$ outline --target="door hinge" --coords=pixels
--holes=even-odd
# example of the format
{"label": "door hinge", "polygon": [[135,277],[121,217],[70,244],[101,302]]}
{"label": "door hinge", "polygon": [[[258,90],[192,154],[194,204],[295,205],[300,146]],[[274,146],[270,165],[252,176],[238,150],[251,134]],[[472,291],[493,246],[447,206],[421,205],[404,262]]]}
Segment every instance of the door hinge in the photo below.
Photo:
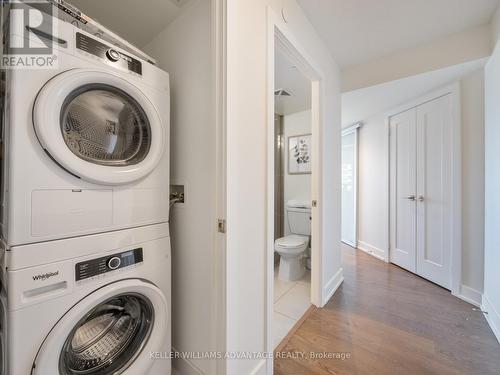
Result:
{"label": "door hinge", "polygon": [[226,220],[224,219],[218,219],[218,232],[221,233],[226,233]]}

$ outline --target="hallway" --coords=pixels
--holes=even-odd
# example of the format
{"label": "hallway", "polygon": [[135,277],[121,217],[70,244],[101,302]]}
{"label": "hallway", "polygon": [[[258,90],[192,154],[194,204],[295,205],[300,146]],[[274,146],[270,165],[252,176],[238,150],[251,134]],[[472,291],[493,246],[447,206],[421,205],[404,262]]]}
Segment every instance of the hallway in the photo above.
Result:
{"label": "hallway", "polygon": [[341,353],[351,357],[346,359],[281,358],[275,360],[275,375],[305,374],[344,374],[354,375],[375,374],[379,375],[390,374],[479,374],[483,375],[500,373],[499,345],[481,312],[474,311],[472,306],[454,297],[446,290],[391,264],[387,264],[364,253],[343,245],[342,252],[345,281],[324,309],[311,308],[302,320],[283,341],[277,350],[290,355],[294,352]]}

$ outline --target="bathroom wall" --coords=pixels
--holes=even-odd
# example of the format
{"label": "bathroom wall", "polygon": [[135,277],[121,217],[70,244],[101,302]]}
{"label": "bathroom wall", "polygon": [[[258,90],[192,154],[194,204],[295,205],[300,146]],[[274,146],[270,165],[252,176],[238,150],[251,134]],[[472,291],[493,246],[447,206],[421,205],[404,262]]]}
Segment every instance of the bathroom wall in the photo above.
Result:
{"label": "bathroom wall", "polygon": [[299,112],[284,116],[284,147],[285,151],[284,170],[284,225],[284,231],[285,235],[291,234],[286,213],[286,203],[288,200],[295,199],[306,201],[311,201],[311,174],[289,174],[288,169],[288,155],[289,157],[288,141],[289,137],[298,135],[311,134],[311,110]]}
{"label": "bathroom wall", "polygon": [[[180,16],[145,47],[145,51],[159,60],[160,66],[170,74],[171,86],[171,174],[172,184],[184,184],[186,191],[186,204],[174,206],[171,215],[172,261],[172,282],[173,296],[172,300],[173,344],[174,350],[201,352],[215,350],[216,327],[214,309],[215,297],[213,260],[215,256],[216,190],[216,131],[213,110],[214,89],[213,85],[211,0],[195,0],[185,6]],[[193,359],[188,361],[174,361],[174,365],[182,375],[199,374],[216,374],[214,360]]]}

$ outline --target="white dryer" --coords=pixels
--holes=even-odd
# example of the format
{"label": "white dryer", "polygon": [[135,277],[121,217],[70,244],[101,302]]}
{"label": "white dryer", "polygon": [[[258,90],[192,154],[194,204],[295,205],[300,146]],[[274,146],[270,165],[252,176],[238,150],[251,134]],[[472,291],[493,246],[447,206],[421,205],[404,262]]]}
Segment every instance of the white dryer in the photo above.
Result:
{"label": "white dryer", "polygon": [[[24,244],[148,225],[168,221],[169,181],[169,75],[157,67],[99,39],[65,22],[58,22],[57,35],[45,35],[43,40],[50,40],[57,53],[57,69],[8,70],[3,72],[6,94],[3,105],[4,113],[2,172],[2,237],[6,239],[8,247]],[[27,33],[33,43],[37,43],[39,36],[30,29]],[[24,38],[12,31],[11,38]]]}
{"label": "white dryer", "polygon": [[159,224],[146,227],[61,240],[40,244],[25,245],[20,251],[8,251],[4,264],[4,279],[6,283],[7,308],[1,326],[4,331],[4,363],[7,367],[5,374],[28,375],[95,375],[110,374],[133,375],[167,375],[171,373],[170,346],[171,335],[170,308],[171,295],[170,284],[171,264],[168,231],[168,224]]}

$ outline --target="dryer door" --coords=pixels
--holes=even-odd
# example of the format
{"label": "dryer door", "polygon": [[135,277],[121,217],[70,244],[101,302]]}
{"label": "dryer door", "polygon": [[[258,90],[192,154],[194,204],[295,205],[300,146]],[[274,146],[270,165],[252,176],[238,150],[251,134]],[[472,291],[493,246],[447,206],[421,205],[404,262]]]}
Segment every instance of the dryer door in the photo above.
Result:
{"label": "dryer door", "polygon": [[58,374],[63,375],[146,374],[154,363],[148,353],[164,350],[164,343],[168,335],[169,312],[166,298],[158,288],[153,285],[138,279],[129,279],[107,285],[91,294],[70,309],[53,328],[42,345],[34,362],[32,374],[37,375]]}
{"label": "dryer door", "polygon": [[42,146],[59,165],[78,177],[97,184],[116,185],[131,183],[149,174],[158,164],[164,152],[166,133],[160,117],[154,106],[138,88],[117,75],[102,71],[75,69],[63,73],[50,80],[40,91],[34,105],[33,116],[35,131]]}

